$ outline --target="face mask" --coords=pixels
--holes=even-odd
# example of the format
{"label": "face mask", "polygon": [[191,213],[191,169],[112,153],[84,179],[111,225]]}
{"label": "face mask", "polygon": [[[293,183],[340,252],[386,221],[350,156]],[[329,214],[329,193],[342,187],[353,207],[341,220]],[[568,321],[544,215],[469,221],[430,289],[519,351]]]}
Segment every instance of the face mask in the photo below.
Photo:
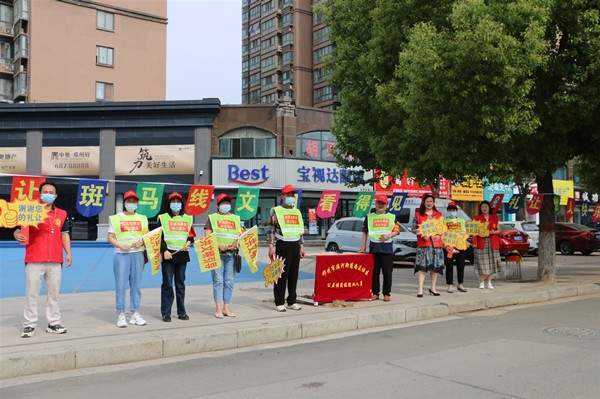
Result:
{"label": "face mask", "polygon": [[53,204],[56,198],[56,195],[49,193],[45,193],[41,194],[40,198],[42,201],[43,202],[47,204]]}
{"label": "face mask", "polygon": [[288,206],[293,206],[295,203],[295,198],[291,196],[286,196],[284,200],[284,204]]}
{"label": "face mask", "polygon": [[182,203],[178,202],[171,202],[170,204],[170,208],[172,212],[180,212],[182,208]]}
{"label": "face mask", "polygon": [[448,211],[448,216],[451,218],[456,218],[458,214],[457,211]]}
{"label": "face mask", "polygon": [[132,203],[128,202],[124,205],[127,212],[135,212],[136,208],[137,210],[138,204],[136,203]]}
{"label": "face mask", "polygon": [[229,213],[231,209],[231,205],[226,203],[219,205],[219,211],[222,213]]}

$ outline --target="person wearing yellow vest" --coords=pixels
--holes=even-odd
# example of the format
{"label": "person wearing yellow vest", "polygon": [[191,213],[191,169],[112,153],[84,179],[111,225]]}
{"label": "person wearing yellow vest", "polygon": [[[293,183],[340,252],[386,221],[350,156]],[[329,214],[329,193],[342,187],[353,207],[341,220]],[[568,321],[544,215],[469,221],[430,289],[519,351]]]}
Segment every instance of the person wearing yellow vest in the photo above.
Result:
{"label": "person wearing yellow vest", "polygon": [[285,265],[283,272],[279,280],[274,284],[275,311],[286,312],[285,300],[286,284],[288,289],[287,305],[287,309],[296,310],[301,310],[301,307],[296,303],[297,297],[296,290],[299,271],[299,266],[300,260],[304,255],[304,244],[303,240],[304,230],[304,224],[301,213],[295,206],[296,198],[295,200],[296,189],[291,185],[285,185],[281,191],[281,200],[282,204],[273,208],[270,213],[270,222],[271,230],[269,244],[269,258],[273,259],[276,255],[284,259]]}
{"label": "person wearing yellow vest", "polygon": [[367,241],[369,244],[369,253],[373,254],[374,258],[374,265],[372,277],[372,300],[378,300],[380,295],[380,274],[383,274],[383,289],[384,301],[389,302],[391,299],[392,277],[393,269],[393,237],[399,234],[399,226],[396,221],[396,216],[386,211],[388,199],[385,194],[378,194],[375,198],[375,211],[368,214],[364,221],[363,228],[362,243],[359,252],[365,253],[367,249]]}
{"label": "person wearing yellow vest", "polygon": [[[162,276],[161,295],[161,313],[163,322],[171,322],[171,311],[174,299],[176,297],[177,314],[179,320],[189,320],[184,304],[185,294],[185,276],[187,264],[190,260],[188,249],[194,241],[193,235],[193,216],[184,214],[183,210],[182,195],[176,191],[167,196],[168,211],[158,216],[162,228],[161,251],[163,260],[161,267]],[[175,286],[175,295],[173,289],[173,279]]]}
{"label": "person wearing yellow vest", "polygon": [[[457,273],[457,290],[461,292],[467,292],[463,285],[464,279],[464,273],[466,254],[467,250],[460,250],[450,247],[446,247],[446,253],[445,262],[446,274],[447,292],[450,293],[454,292],[453,275],[453,271],[454,263],[456,263]],[[445,221],[448,231],[458,231],[466,233],[466,223],[464,219],[459,217],[458,212],[458,207],[454,202],[450,202],[447,206],[447,214],[445,218]]]}
{"label": "person wearing yellow vest", "polygon": [[238,247],[238,240],[242,231],[240,216],[231,213],[231,207],[232,197],[224,193],[218,195],[216,200],[218,211],[210,215],[205,226],[206,235],[215,232],[219,248],[222,264],[221,268],[211,271],[213,283],[213,295],[216,307],[215,317],[221,319],[225,316],[230,317],[237,316],[231,311],[230,307],[234,285],[234,263]]}
{"label": "person wearing yellow vest", "polygon": [[146,216],[136,213],[138,202],[137,194],[133,191],[128,191],[123,196],[125,211],[109,217],[108,241],[115,247],[114,260],[113,264],[115,281],[117,320],[117,327],[122,328],[127,327],[127,320],[125,314],[125,299],[127,284],[130,290],[130,304],[131,316],[129,320],[129,324],[141,326],[147,324],[139,313],[141,302],[141,287],[143,267],[145,262],[144,257],[144,246],[142,236],[148,232],[148,221]]}

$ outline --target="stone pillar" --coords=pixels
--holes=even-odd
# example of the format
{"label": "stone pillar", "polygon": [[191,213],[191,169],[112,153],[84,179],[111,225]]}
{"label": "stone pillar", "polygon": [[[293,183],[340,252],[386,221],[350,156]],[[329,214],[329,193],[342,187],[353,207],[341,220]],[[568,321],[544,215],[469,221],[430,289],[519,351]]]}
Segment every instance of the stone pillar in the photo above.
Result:
{"label": "stone pillar", "polygon": [[30,175],[41,175],[42,171],[42,157],[43,135],[42,131],[36,130],[31,130],[26,132],[26,173]]}
{"label": "stone pillar", "polygon": [[[199,127],[194,130],[194,143],[195,147],[194,154],[194,184],[210,184],[211,180],[210,171],[211,146],[212,140],[212,129],[209,127]],[[201,236],[203,231],[204,226],[208,217],[208,212],[194,217],[194,224],[197,234]]]}
{"label": "stone pillar", "polygon": [[295,107],[289,98],[284,98],[276,104],[277,127],[278,141],[278,148],[277,155],[286,158],[293,158],[297,156],[296,151],[296,143],[297,123]]}
{"label": "stone pillar", "polygon": [[[115,163],[116,131],[111,129],[108,129],[99,131],[99,178],[106,180],[115,180]],[[99,215],[97,241],[106,241],[108,226],[109,216],[115,214],[115,197],[116,183],[110,182],[104,210]]]}

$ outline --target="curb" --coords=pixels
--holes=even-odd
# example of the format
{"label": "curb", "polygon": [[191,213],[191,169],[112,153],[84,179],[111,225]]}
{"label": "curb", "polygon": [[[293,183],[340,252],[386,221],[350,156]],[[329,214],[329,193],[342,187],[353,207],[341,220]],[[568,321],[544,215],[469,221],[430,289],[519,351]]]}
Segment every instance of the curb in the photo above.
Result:
{"label": "curb", "polygon": [[557,299],[600,293],[600,283],[588,283],[575,286],[551,287],[514,295],[503,294],[489,298],[469,301],[416,306],[406,308],[401,305],[393,305],[385,309],[364,308],[351,311],[340,310],[334,315],[328,313],[305,315],[293,320],[275,319],[263,322],[257,328],[256,323],[249,322],[227,329],[220,327],[192,327],[184,331],[172,332],[168,331],[151,333],[142,338],[130,339],[125,340],[121,337],[95,338],[69,346],[41,351],[23,351],[5,354],[0,359],[0,379],[14,378],[30,375],[83,368],[112,365],[223,350],[227,350],[271,343],[298,340],[304,338],[323,336],[356,330],[396,325],[416,321],[428,320],[466,312],[509,306],[544,302]]}

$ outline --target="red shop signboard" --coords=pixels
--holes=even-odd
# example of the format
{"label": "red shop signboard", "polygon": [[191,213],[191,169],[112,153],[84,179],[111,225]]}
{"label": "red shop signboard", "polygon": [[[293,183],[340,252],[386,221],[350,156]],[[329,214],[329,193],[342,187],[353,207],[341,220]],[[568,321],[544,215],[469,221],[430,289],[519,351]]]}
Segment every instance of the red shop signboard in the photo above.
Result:
{"label": "red shop signboard", "polygon": [[[406,173],[401,177],[394,178],[379,170],[375,170],[375,178],[377,179],[374,185],[374,191],[389,194],[393,192],[404,192],[410,197],[420,197],[424,194],[433,192],[429,186],[421,186],[419,182],[415,178],[411,177]],[[450,181],[441,177],[438,196],[442,198],[450,198]]]}
{"label": "red shop signboard", "polygon": [[373,267],[373,256],[369,254],[326,254],[316,256],[315,283],[313,297],[314,301],[323,303],[332,302],[336,300],[367,300],[371,298],[372,279]]}

